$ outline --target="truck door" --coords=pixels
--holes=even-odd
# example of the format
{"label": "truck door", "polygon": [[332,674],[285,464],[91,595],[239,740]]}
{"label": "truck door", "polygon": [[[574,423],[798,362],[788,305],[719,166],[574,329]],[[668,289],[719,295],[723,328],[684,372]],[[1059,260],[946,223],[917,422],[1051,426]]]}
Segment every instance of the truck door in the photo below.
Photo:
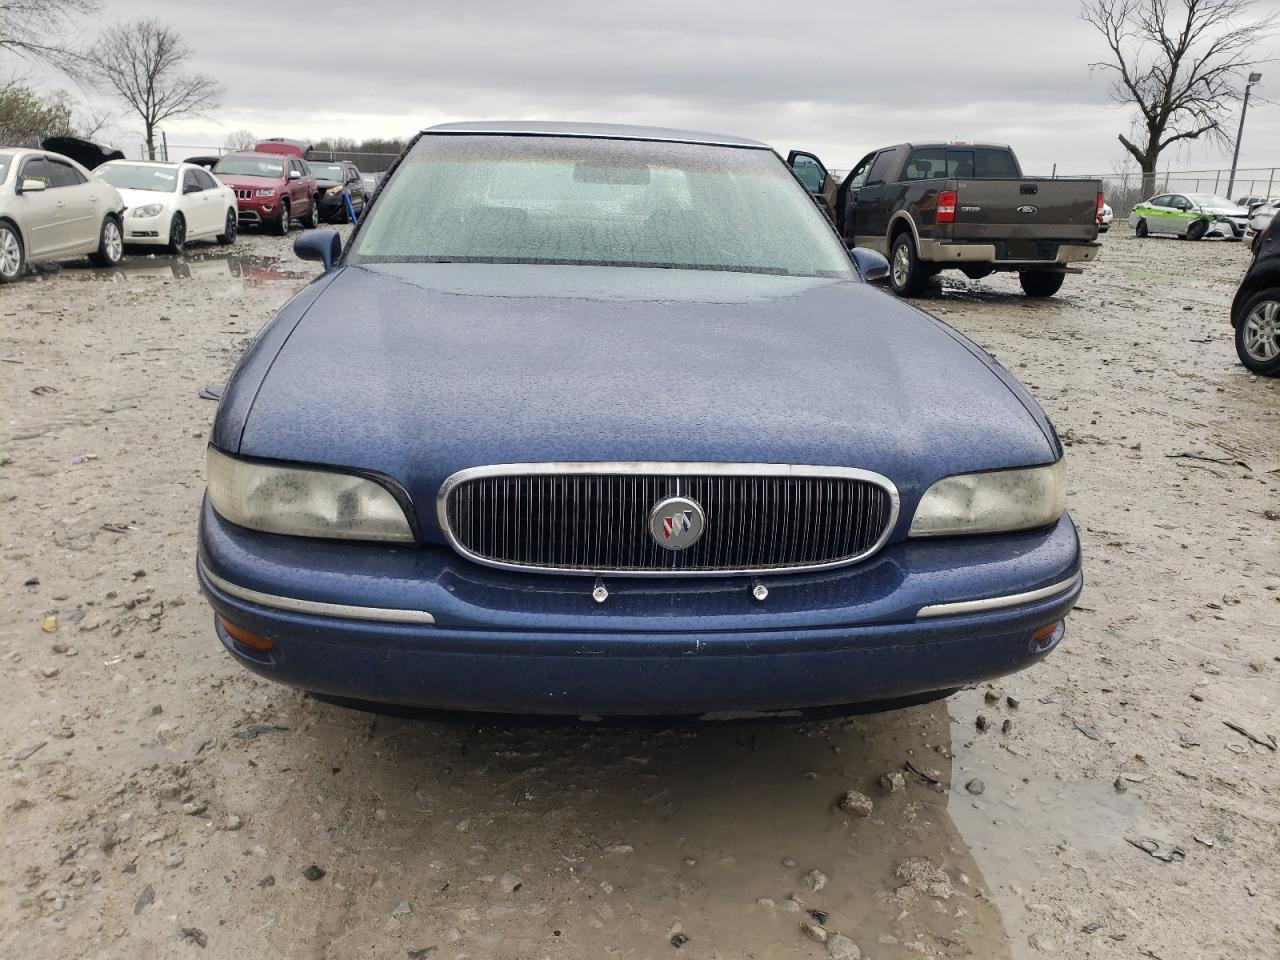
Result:
{"label": "truck door", "polygon": [[813,153],[793,150],[788,153],[787,163],[831,220],[835,223],[835,199],[837,187],[822,161]]}
{"label": "truck door", "polygon": [[897,148],[890,148],[877,153],[868,170],[865,182],[857,191],[856,200],[853,205],[853,231],[848,230],[857,246],[865,246],[887,254],[887,234],[889,217],[892,211],[887,180],[890,169],[897,154]]}

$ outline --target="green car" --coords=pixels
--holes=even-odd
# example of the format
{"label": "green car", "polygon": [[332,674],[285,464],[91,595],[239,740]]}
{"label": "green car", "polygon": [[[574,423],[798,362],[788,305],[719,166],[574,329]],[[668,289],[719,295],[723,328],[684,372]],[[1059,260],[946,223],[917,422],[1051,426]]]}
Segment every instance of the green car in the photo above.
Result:
{"label": "green car", "polygon": [[1158,195],[1133,207],[1129,221],[1138,237],[1145,237],[1151,234],[1168,234],[1195,240],[1214,235],[1230,239],[1241,239],[1249,220],[1248,211],[1225,198],[1213,195],[1192,193]]}

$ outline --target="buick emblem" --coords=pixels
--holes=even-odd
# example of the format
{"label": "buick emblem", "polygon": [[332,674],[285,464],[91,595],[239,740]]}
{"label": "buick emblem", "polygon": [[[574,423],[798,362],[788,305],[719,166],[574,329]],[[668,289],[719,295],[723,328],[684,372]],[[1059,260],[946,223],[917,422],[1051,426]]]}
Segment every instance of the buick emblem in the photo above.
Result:
{"label": "buick emblem", "polygon": [[1034,205],[1022,205],[1017,208],[1018,213],[1026,215],[1034,215],[1038,213],[1038,207]]}
{"label": "buick emblem", "polygon": [[705,530],[705,515],[701,506],[695,501],[686,497],[676,496],[662,500],[654,506],[649,515],[649,530],[655,541],[666,550],[679,551],[689,548],[699,540]]}

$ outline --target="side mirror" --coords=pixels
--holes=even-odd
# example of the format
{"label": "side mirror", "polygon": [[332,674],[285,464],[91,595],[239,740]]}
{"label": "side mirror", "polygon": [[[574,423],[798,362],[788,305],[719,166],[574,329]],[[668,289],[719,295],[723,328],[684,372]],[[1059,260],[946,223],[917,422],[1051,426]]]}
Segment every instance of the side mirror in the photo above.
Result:
{"label": "side mirror", "polygon": [[198,192],[201,192],[202,188],[197,184],[186,184],[183,189],[183,194],[190,194]]}
{"label": "side mirror", "polygon": [[341,256],[341,240],[336,230],[326,228],[305,231],[296,238],[294,244],[294,254],[301,259],[322,262],[326,271],[330,270]]}
{"label": "side mirror", "polygon": [[288,180],[296,180],[301,178],[301,173],[296,170],[290,170],[288,176]]}
{"label": "side mirror", "polygon": [[889,261],[879,253],[868,248],[854,247],[850,249],[850,255],[862,279],[869,282],[886,279],[889,274]]}
{"label": "side mirror", "polygon": [[45,182],[37,179],[24,179],[21,184],[20,193],[35,192],[41,192],[46,190],[47,186]]}

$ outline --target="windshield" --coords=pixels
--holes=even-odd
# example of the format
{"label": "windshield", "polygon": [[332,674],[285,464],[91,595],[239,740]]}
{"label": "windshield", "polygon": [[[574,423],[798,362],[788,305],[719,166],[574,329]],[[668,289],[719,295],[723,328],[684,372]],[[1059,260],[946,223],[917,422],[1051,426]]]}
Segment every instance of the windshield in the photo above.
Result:
{"label": "windshield", "polygon": [[12,154],[0,153],[0,184],[4,183],[7,177],[8,171],[12,161]]}
{"label": "windshield", "polygon": [[855,278],[850,258],[807,193],[771,151],[661,142],[532,136],[426,135],[419,140],[391,179],[381,187],[380,199],[358,235],[349,262],[408,261],[579,264],[717,270],[804,276]]}
{"label": "windshield", "polygon": [[342,168],[340,164],[332,163],[317,163],[309,160],[309,165],[315,177],[321,179],[325,179],[339,181],[343,180]]}
{"label": "windshield", "polygon": [[284,171],[284,165],[283,161],[265,158],[246,156],[228,156],[219,160],[214,169],[214,173],[244,176],[254,176],[275,179],[283,178]]}
{"label": "windshield", "polygon": [[96,175],[118,189],[130,189],[163,192],[174,192],[177,186],[178,172],[175,168],[111,163],[100,167],[94,171]]}
{"label": "windshield", "polygon": [[1229,207],[1233,208],[1238,205],[1224,197],[1213,195],[1193,194],[1189,194],[1188,197],[1192,202],[1202,206],[1213,207]]}

